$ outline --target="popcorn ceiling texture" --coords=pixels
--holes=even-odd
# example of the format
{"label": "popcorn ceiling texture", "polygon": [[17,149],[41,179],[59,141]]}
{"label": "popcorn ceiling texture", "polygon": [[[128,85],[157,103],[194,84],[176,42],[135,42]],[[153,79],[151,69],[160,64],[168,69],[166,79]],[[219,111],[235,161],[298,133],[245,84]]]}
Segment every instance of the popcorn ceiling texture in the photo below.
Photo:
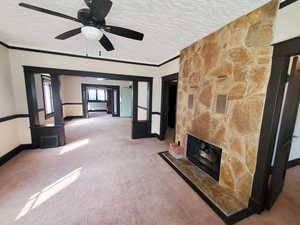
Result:
{"label": "popcorn ceiling texture", "polygon": [[[233,1],[225,0],[129,0],[113,1],[113,5],[111,10],[106,19],[107,24],[125,27],[139,31],[145,34],[144,42],[136,41],[120,37],[107,33],[107,35],[111,40],[116,50],[111,52],[107,52],[101,47],[97,41],[86,41],[81,34],[64,41],[55,40],[54,37],[66,31],[82,26],[81,24],[71,21],[29,10],[24,8],[18,7],[19,0],[1,0],[0,27],[0,40],[12,45],[85,55],[87,46],[89,56],[99,57],[98,50],[102,51],[101,57],[108,58],[137,61],[158,64],[179,54],[180,50],[184,48],[200,38],[204,37],[237,18],[261,6],[270,0],[235,0]],[[24,0],[25,2],[61,12],[71,16],[76,16],[79,9],[86,7],[83,0],[53,0],[49,1],[41,0]]]}
{"label": "popcorn ceiling texture", "polygon": [[[177,116],[176,139],[182,143],[186,144],[186,134],[189,133],[203,140],[221,147],[223,150],[221,163],[220,184],[232,191],[241,201],[247,204],[251,193],[253,177],[255,171],[258,146],[263,110],[267,86],[270,75],[272,52],[271,44],[273,31],[273,26],[279,1],[274,1],[238,19],[212,34],[181,51],[180,64]],[[226,114],[217,114],[215,110],[217,95],[228,95]],[[192,108],[188,108],[188,99],[191,94],[195,100]]]}

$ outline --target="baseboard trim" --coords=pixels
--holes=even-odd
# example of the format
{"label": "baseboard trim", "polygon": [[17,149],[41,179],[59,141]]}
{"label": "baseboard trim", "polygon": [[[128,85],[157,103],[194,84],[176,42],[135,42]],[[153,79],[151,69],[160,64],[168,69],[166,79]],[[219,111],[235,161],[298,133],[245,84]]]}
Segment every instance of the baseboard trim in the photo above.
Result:
{"label": "baseboard trim", "polygon": [[288,161],[287,168],[292,168],[296,166],[299,166],[300,164],[300,158],[296,159],[295,159]]}
{"label": "baseboard trim", "polygon": [[264,203],[256,201],[255,199],[251,198],[249,200],[249,207],[248,205],[249,209],[253,212],[254,215],[254,213],[259,214],[263,212],[265,207]]}
{"label": "baseboard trim", "polygon": [[151,137],[156,138],[160,140],[160,135],[156,133],[152,133],[151,136]]}
{"label": "baseboard trim", "polygon": [[32,149],[35,147],[31,144],[23,144],[21,145],[20,145],[6,154],[4,156],[0,157],[0,166],[4,165],[7,162],[17,155],[24,150]]}
{"label": "baseboard trim", "polygon": [[88,112],[107,112],[107,110],[88,110]]}
{"label": "baseboard trim", "polygon": [[81,119],[85,117],[82,116],[68,116],[63,118],[65,119],[63,120],[68,120],[66,121],[76,119]]}

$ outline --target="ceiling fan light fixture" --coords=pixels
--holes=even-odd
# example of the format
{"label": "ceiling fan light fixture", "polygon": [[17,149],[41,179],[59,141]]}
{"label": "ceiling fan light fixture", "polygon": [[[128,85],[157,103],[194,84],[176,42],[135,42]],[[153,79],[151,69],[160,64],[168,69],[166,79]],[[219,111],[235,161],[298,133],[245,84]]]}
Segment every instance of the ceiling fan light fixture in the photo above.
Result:
{"label": "ceiling fan light fixture", "polygon": [[101,31],[98,29],[94,27],[90,26],[85,26],[81,28],[81,31],[82,33],[87,39],[92,40],[100,40],[103,35]]}

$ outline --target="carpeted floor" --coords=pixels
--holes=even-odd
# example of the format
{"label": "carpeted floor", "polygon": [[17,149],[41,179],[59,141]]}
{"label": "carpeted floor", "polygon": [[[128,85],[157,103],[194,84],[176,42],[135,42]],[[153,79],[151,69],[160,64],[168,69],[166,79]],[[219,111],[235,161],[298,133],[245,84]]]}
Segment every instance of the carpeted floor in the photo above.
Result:
{"label": "carpeted floor", "polygon": [[[7,225],[201,225],[217,225],[223,223],[201,198],[197,195],[157,153],[168,149],[166,142],[161,142],[155,138],[135,140],[130,140],[131,124],[130,119],[122,118],[101,117],[86,119],[74,120],[67,123],[66,130],[68,144],[64,147],[53,149],[24,151],[0,168],[0,224]],[[296,224],[292,218],[298,215],[289,210],[275,210],[276,216],[271,212],[249,218],[240,224]],[[298,197],[298,201],[291,199],[286,200],[278,207],[282,209],[287,201],[300,202]],[[299,210],[298,206],[292,211]]]}

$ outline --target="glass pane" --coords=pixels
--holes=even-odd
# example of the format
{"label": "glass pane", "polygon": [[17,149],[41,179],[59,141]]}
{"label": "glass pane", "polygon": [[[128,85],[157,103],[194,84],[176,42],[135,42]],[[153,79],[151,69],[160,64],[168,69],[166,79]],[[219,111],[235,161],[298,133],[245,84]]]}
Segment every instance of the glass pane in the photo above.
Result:
{"label": "glass pane", "polygon": [[97,89],[97,100],[100,101],[106,101],[106,94],[104,89]]}
{"label": "glass pane", "polygon": [[117,109],[117,103],[118,105],[117,96],[117,90],[114,90],[113,94],[114,96],[114,113],[116,116],[118,112]]}
{"label": "glass pane", "polygon": [[50,114],[53,113],[53,107],[52,98],[52,94],[51,81],[45,81],[44,84],[43,89],[44,87],[44,94],[45,108],[46,114]]}
{"label": "glass pane", "polygon": [[37,101],[37,111],[38,123],[35,125],[54,125],[54,114],[53,116],[54,110],[53,103],[52,88],[52,84],[51,79],[49,74],[35,74],[34,78],[35,80],[36,97]]}
{"label": "glass pane", "polygon": [[136,118],[140,121],[143,121],[148,120],[149,116],[149,83],[147,82],[138,82],[138,118]]}
{"label": "glass pane", "polygon": [[89,89],[88,92],[88,100],[95,101],[97,100],[96,95],[96,89]]}

